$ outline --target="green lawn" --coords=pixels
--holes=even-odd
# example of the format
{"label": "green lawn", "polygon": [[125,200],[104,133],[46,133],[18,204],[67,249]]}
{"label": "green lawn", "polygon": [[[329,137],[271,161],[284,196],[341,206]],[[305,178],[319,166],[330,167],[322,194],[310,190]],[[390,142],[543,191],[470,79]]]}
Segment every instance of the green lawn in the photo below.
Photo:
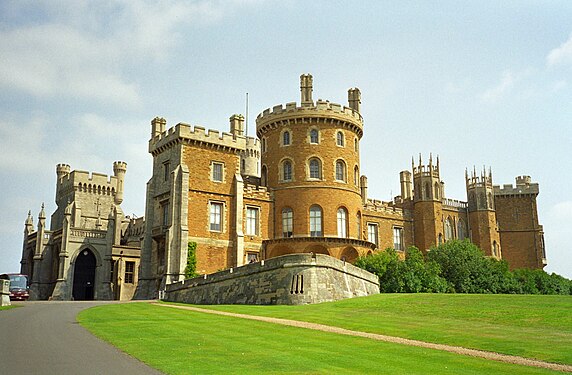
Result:
{"label": "green lawn", "polygon": [[5,310],[18,307],[19,306],[12,305],[8,305],[10,306],[0,306],[0,311],[3,310]]}
{"label": "green lawn", "polygon": [[541,374],[556,373],[551,371],[490,361],[438,351],[382,342],[378,341],[242,319],[181,310],[141,303],[98,306],[81,312],[78,318],[80,323],[98,336],[137,358],[168,374],[249,373],[334,373],[447,374]]}
{"label": "green lawn", "polygon": [[572,296],[512,295],[421,294],[381,294],[369,297],[349,299],[331,303],[297,306],[248,306],[244,305],[208,306],[195,306],[212,309],[306,321],[342,327],[349,329],[485,350],[567,364],[572,364]]}

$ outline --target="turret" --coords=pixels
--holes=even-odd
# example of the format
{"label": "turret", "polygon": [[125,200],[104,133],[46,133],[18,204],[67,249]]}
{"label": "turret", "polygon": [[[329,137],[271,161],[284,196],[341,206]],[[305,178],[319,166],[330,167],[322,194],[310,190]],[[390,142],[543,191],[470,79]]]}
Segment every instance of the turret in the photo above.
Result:
{"label": "turret", "polygon": [[467,169],[465,172],[466,185],[468,201],[469,212],[484,210],[494,210],[494,201],[492,177],[492,172],[489,168],[488,174],[485,168],[478,176],[475,167],[469,176]]}
{"label": "turret", "polygon": [[403,200],[411,199],[413,195],[412,190],[411,172],[407,171],[401,171],[400,174],[401,196]]}
{"label": "turret", "polygon": [[359,89],[357,88],[350,88],[348,91],[348,103],[350,108],[357,112],[360,112],[361,97],[361,93]]}
{"label": "turret", "polygon": [[123,202],[124,183],[124,179],[127,167],[127,163],[121,161],[117,161],[113,163],[113,167],[114,175],[117,179],[117,185],[115,199],[115,204],[119,205]]}
{"label": "turret", "polygon": [[153,138],[163,133],[166,129],[166,121],[164,118],[156,117],[151,121],[152,129],[151,134],[151,138]]}
{"label": "turret", "polygon": [[311,74],[302,74],[300,77],[301,102],[301,106],[313,106],[314,104],[312,97],[313,85],[313,78]]}
{"label": "turret", "polygon": [[233,114],[230,118],[230,132],[235,138],[238,136],[243,136],[244,134],[244,118],[245,117],[240,114]]}
{"label": "turret", "polygon": [[430,153],[429,164],[424,166],[420,153],[419,158],[419,163],[416,167],[412,159],[414,191],[414,201],[441,201],[443,197],[441,190],[442,184],[440,178],[439,158],[437,156],[436,165],[433,164],[432,156]]}
{"label": "turret", "polygon": [[367,202],[368,197],[367,192],[367,187],[368,181],[366,176],[364,175],[363,174],[360,178],[360,191],[363,205],[364,203],[364,206]]}
{"label": "turret", "polygon": [[246,139],[246,149],[241,152],[241,174],[247,176],[260,177],[259,160],[260,162],[260,142],[256,138],[248,137]]}
{"label": "turret", "polygon": [[56,167],[57,180],[56,183],[56,203],[59,196],[60,187],[62,183],[62,179],[66,176],[68,176],[71,170],[70,165],[66,164],[57,164]]}

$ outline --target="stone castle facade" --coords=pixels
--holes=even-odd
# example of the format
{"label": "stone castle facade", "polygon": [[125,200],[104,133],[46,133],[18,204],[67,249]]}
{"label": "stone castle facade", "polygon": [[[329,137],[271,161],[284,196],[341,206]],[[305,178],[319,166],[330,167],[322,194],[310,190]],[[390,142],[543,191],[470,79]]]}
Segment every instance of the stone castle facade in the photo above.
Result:
{"label": "stone castle facade", "polygon": [[507,260],[512,268],[541,268],[546,265],[542,227],[539,223],[536,204],[539,187],[526,176],[516,177],[516,185],[493,186],[491,171],[465,173],[467,201],[454,200],[446,197],[438,158],[429,157],[428,163],[412,162],[412,170],[400,172],[401,195],[388,202],[368,198],[367,177],[360,174],[360,142],[365,131],[360,111],[361,94],[358,88],[348,90],[348,106],[313,99],[313,79],[311,75],[301,75],[301,102],[275,106],[262,112],[256,120],[256,138],[245,136],[244,118],[240,115],[231,116],[229,133],[180,123],[168,129],[163,118],[152,119],[149,151],[153,157],[153,174],[147,185],[144,237],[141,253],[141,266],[136,298],[153,298],[169,284],[183,281],[189,241],[197,244],[197,272],[206,274],[282,255],[301,253],[325,254],[351,263],[358,257],[389,247],[402,251],[413,245],[424,251],[445,241],[468,238],[484,250],[486,255]]}
{"label": "stone castle facade", "polygon": [[34,228],[33,219],[30,212],[25,223],[24,238],[20,273],[28,275],[30,286],[30,300],[89,300],[94,299],[107,300],[111,299],[126,300],[131,299],[137,286],[140,252],[140,243],[143,230],[143,220],[126,217],[122,210],[124,178],[128,164],[122,162],[115,162],[113,166],[114,176],[77,170],[71,171],[70,165],[60,164],[56,166],[56,199],[57,208],[51,216],[49,229],[46,220],[46,215],[43,204],[38,217],[37,228]]}

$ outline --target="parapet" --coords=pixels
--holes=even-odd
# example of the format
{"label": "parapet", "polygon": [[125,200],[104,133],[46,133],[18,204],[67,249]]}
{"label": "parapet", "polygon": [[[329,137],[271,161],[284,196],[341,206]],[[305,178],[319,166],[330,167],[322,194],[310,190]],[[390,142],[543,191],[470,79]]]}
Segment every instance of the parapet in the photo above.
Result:
{"label": "parapet", "polygon": [[65,195],[74,190],[80,191],[97,192],[101,192],[107,194],[115,194],[117,187],[117,177],[95,172],[91,173],[86,171],[79,170],[75,170],[65,175],[57,181],[57,191],[59,195]]}
{"label": "parapet", "polygon": [[284,106],[280,104],[264,110],[256,119],[257,129],[257,134],[259,138],[265,133],[272,124],[279,123],[283,121],[294,120],[307,117],[329,119],[341,121],[345,122],[356,128],[357,133],[361,137],[363,134],[363,118],[359,112],[349,107],[319,99],[315,105],[308,104],[298,106],[296,102],[292,102],[288,103]]}
{"label": "parapet", "polygon": [[149,141],[149,152],[153,154],[160,153],[163,149],[167,148],[181,140],[184,142],[188,142],[204,144],[216,147],[224,147],[236,150],[245,150],[248,143],[253,147],[257,145],[257,141],[251,137],[247,137],[242,135],[234,135],[229,133],[211,129],[207,130],[203,127],[199,126],[194,126],[184,123],[178,123],[178,124],[155,136]]}
{"label": "parapet", "polygon": [[539,184],[531,182],[531,176],[519,176],[515,178],[516,182],[516,187],[511,184],[503,184],[502,187],[498,185],[493,186],[494,194],[496,196],[519,195],[539,195]]}
{"label": "parapet", "polygon": [[373,199],[368,199],[364,207],[364,211],[367,211],[381,213],[402,218],[404,214],[403,210],[393,205],[393,202],[387,202],[379,200]]}

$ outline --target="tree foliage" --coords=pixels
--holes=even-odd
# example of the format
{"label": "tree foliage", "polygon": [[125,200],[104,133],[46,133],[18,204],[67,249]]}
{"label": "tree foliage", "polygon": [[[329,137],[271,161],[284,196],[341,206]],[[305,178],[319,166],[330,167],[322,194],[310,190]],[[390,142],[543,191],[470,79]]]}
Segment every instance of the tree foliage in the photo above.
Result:
{"label": "tree foliage", "polygon": [[542,270],[517,270],[511,272],[506,261],[485,256],[482,250],[468,240],[451,240],[429,250],[425,257],[418,248],[411,247],[406,250],[404,257],[393,249],[387,249],[366,257],[359,257],[355,265],[379,276],[381,292],[406,293],[429,292],[441,293],[445,292],[456,293],[560,294],[572,294],[572,281],[554,273],[550,275]]}

